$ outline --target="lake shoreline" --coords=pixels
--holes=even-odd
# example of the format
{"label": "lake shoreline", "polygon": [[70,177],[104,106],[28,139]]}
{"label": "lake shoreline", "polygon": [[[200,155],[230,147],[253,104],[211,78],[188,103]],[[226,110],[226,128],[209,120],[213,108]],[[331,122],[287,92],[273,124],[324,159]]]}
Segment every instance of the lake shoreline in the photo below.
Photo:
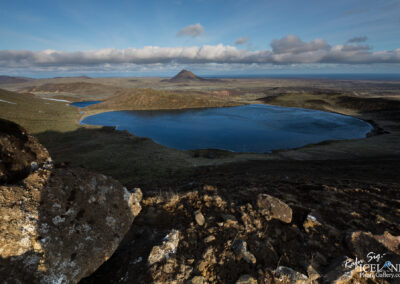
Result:
{"label": "lake shoreline", "polygon": [[[299,149],[312,146],[313,145],[318,145],[338,142],[339,141],[345,141],[361,139],[365,139],[376,135],[380,135],[383,133],[387,133],[380,127],[373,120],[360,118],[359,116],[355,116],[338,112],[330,111],[323,111],[319,109],[315,109],[296,107],[279,106],[275,105],[267,104],[258,104],[273,107],[280,107],[297,110],[313,111],[317,111],[323,113],[329,113],[347,117],[355,119],[360,120],[367,123],[371,128],[363,137],[346,139],[329,139],[323,140],[319,142],[313,143],[307,143],[301,146],[297,147],[282,148],[278,149],[274,149],[267,151],[259,152],[237,151],[225,149],[217,149],[213,147],[204,148],[186,149],[174,149],[181,151],[215,150],[231,152],[237,154],[255,154],[260,155],[267,154],[267,155],[284,151]],[[237,106],[227,106],[223,107],[217,107],[195,108],[166,109],[136,110],[120,110],[116,111],[112,110],[88,115],[83,109],[81,117],[79,121],[80,126],[87,127],[112,127],[119,131],[127,131],[118,129],[114,126],[108,125],[95,125],[85,124],[83,121],[84,119],[94,115],[110,113],[115,112],[125,112],[134,111],[138,112],[157,111],[179,111],[204,110],[220,108],[234,108]],[[154,143],[162,145],[151,138],[147,139],[152,139]],[[259,105],[254,103],[252,104],[246,104],[249,105]],[[139,137],[148,138],[144,136],[143,136],[136,136]],[[131,134],[135,136],[135,134],[128,131]]]}

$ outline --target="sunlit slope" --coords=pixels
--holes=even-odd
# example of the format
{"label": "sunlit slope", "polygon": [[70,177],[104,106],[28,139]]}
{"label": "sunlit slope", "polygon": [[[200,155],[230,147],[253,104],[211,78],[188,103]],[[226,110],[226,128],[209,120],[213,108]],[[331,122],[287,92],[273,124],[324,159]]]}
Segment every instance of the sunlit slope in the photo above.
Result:
{"label": "sunlit slope", "polygon": [[102,103],[90,106],[87,110],[90,112],[94,111],[94,112],[110,110],[134,110],[169,109],[198,108],[211,107],[233,106],[238,105],[238,103],[222,98],[215,97],[206,93],[182,92],[175,92],[150,89],[127,89],[119,91],[113,96],[107,99]]}
{"label": "sunlit slope", "polygon": [[34,134],[50,130],[63,132],[75,130],[78,125],[77,123],[79,115],[78,109],[68,105],[68,103],[42,99],[30,94],[22,94],[0,89],[0,117],[13,121],[21,125],[29,131]]}
{"label": "sunlit slope", "polygon": [[111,96],[121,88],[116,86],[112,86],[99,83],[77,82],[68,82],[66,83],[46,83],[41,85],[35,86],[23,87],[18,89],[19,92],[23,93],[27,92],[42,96],[58,98],[73,101],[94,100],[103,99]]}

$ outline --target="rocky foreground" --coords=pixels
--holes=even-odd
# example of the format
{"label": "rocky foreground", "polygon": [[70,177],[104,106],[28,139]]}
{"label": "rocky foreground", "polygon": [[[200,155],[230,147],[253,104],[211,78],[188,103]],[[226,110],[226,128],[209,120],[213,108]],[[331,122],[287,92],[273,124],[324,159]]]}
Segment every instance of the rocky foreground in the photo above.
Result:
{"label": "rocky foreground", "polygon": [[105,176],[77,168],[56,168],[45,148],[22,128],[11,122],[0,119],[0,279],[0,283],[76,283],[82,278],[88,276],[113,254],[125,234],[130,227],[134,218],[141,210],[140,202],[141,196],[140,190],[133,190],[132,194],[117,181]]}
{"label": "rocky foreground", "polygon": [[308,181],[286,177],[282,180],[260,181],[249,176],[246,182],[238,183],[230,173],[216,172],[206,176],[211,180],[213,175],[218,186],[189,183],[178,191],[166,193],[148,192],[142,202],[143,209],[114,255],[96,272],[81,283],[314,283],[395,283],[395,279],[383,278],[374,272],[368,277],[359,274],[359,268],[353,264],[368,263],[383,266],[389,260],[393,264],[400,264],[400,185],[395,183],[363,183],[346,179],[319,181]]}
{"label": "rocky foreground", "polygon": [[[14,123],[0,119],[0,278],[2,283],[113,283],[381,283],[396,282],[396,278],[390,279],[389,274],[399,277],[395,270],[400,265],[400,185],[395,172],[397,161],[388,160],[375,164],[373,179],[369,179],[361,161],[353,163],[362,179],[357,179],[348,172],[340,173],[331,166],[327,168],[312,162],[318,173],[312,178],[305,178],[308,165],[278,174],[265,167],[265,162],[252,162],[241,167],[229,165],[211,170],[207,167],[189,182],[185,180],[173,181],[165,188],[154,185],[146,188],[143,198],[140,190],[133,187],[129,191],[114,179],[79,168],[72,168],[62,165],[54,165],[47,151],[36,139]],[[360,274],[360,264],[364,269],[365,275]]]}

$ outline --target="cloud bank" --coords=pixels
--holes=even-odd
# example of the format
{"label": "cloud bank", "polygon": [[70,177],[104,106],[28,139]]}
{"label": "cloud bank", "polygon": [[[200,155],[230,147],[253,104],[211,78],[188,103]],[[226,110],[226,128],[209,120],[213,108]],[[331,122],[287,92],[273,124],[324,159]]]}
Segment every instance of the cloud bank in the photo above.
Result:
{"label": "cloud bank", "polygon": [[178,32],[177,36],[179,37],[184,36],[197,37],[203,34],[204,33],[204,29],[200,23],[198,23],[196,24],[187,26]]}
{"label": "cloud bank", "polygon": [[51,50],[36,51],[18,50],[0,50],[0,67],[12,69],[12,68],[57,67],[66,69],[79,66],[93,67],[98,66],[125,66],[130,64],[139,65],[162,64],[203,64],[207,63],[230,64],[272,64],[276,65],[301,64],[363,64],[386,63],[400,63],[400,48],[392,50],[374,51],[367,45],[349,43],[331,46],[324,39],[315,39],[308,42],[302,41],[298,36],[288,35],[271,43],[272,49],[256,50],[246,50],[224,44],[187,47],[166,47],[148,46],[138,49],[134,48],[120,49],[105,49],[70,52]]}

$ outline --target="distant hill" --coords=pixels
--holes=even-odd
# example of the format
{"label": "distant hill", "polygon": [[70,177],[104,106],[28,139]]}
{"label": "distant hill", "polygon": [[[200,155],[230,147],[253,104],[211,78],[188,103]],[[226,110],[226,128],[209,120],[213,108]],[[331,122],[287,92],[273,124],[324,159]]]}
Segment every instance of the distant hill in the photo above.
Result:
{"label": "distant hill", "polygon": [[196,75],[190,71],[184,69],[181,71],[176,75],[170,79],[166,80],[163,80],[163,82],[178,83],[188,83],[193,82],[212,81],[217,81],[219,80],[211,79],[207,79],[200,77]]}
{"label": "distant hill", "polygon": [[114,94],[120,88],[116,87],[97,83],[77,82],[70,83],[49,83],[37,86],[33,86],[20,89],[19,92],[37,93],[62,93],[83,94],[87,95],[106,94]]}
{"label": "distant hill", "polygon": [[66,78],[81,79],[92,79],[91,77],[84,75],[80,75],[82,76],[69,76],[65,77],[61,76],[53,77],[53,79],[59,79]]}
{"label": "distant hill", "polygon": [[0,75],[0,84],[7,84],[22,83],[34,80],[35,79],[24,77],[17,77],[2,75]]}

